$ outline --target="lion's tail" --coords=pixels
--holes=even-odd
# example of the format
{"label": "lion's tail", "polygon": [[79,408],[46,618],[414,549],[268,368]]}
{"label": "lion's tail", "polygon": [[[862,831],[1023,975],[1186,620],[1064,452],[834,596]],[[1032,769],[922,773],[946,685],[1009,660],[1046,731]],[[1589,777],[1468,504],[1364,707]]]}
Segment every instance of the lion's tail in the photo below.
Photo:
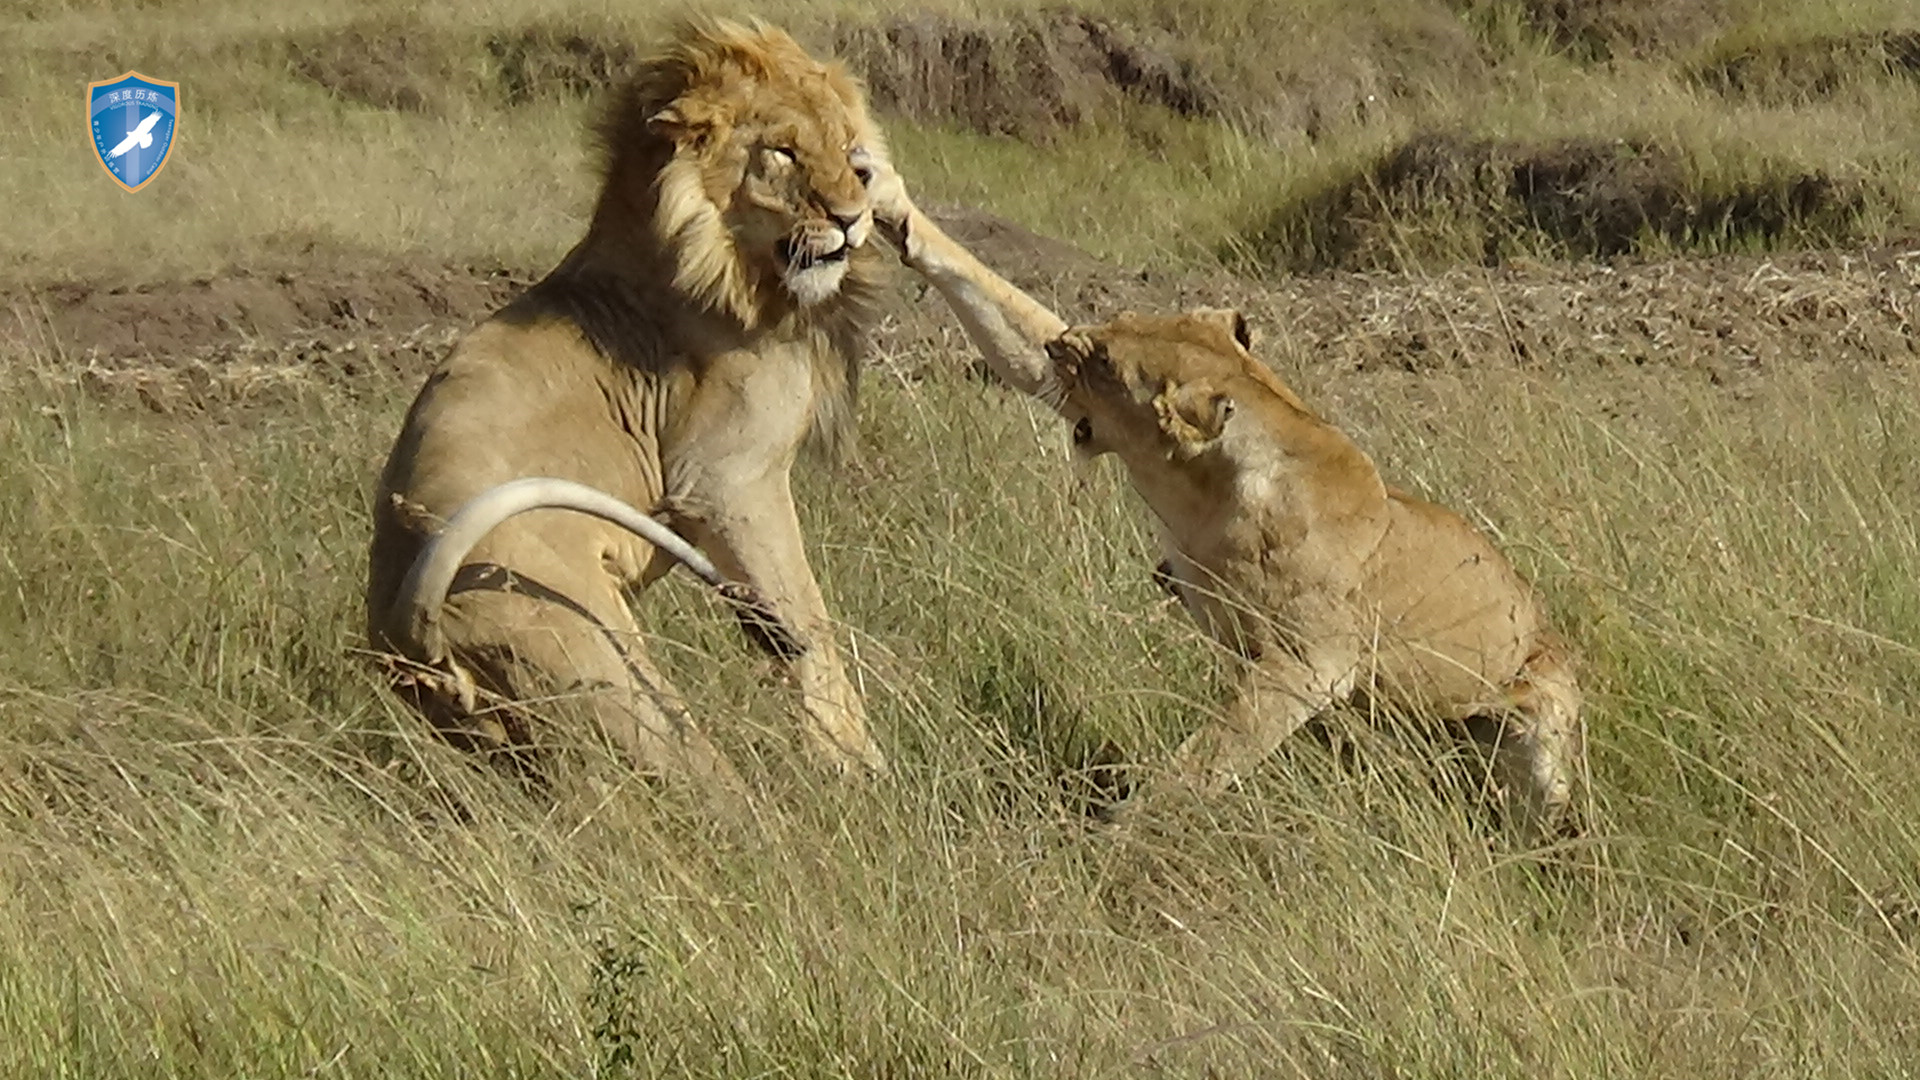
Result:
{"label": "lion's tail", "polygon": [[461,506],[438,533],[429,538],[411,566],[391,610],[391,624],[402,628],[406,640],[424,645],[437,640],[440,612],[458,571],[470,553],[485,535],[511,517],[536,509],[568,509],[585,513],[627,529],[683,563],[695,574],[736,604],[752,602],[739,584],[729,582],[699,550],[667,526],[609,494],[577,482],[549,477],[531,477],[514,480],[488,489]]}

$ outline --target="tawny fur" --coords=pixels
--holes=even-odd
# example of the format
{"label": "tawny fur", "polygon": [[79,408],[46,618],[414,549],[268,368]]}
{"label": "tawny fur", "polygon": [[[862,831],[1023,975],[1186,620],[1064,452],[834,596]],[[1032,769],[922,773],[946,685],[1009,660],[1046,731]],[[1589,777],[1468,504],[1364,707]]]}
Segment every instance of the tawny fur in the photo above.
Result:
{"label": "tawny fur", "polygon": [[1545,831],[1567,812],[1581,755],[1580,698],[1567,653],[1533,591],[1485,536],[1454,512],[1385,485],[1371,459],[1343,433],[1317,416],[1250,352],[1245,320],[1235,311],[1206,309],[1172,316],[1123,315],[1107,324],[1071,329],[1048,346],[1062,402],[1077,415],[1075,448],[1084,455],[1115,454],[1159,523],[1173,590],[1198,623],[1241,659],[1237,691],[1220,718],[1204,725],[1180,748],[1173,771],[1191,784],[1212,788],[1246,774],[1307,720],[1359,691],[1462,732],[1490,733],[1495,776],[1521,823]]}
{"label": "tawny fur", "polygon": [[869,183],[877,222],[901,250],[903,261],[941,291],[975,345],[1007,384],[1041,399],[1070,423],[1082,453],[1115,452],[1160,522],[1166,557],[1156,574],[1204,628],[1241,658],[1237,690],[1220,718],[1202,725],[1177,753],[1174,772],[1190,784],[1214,788],[1248,772],[1306,720],[1359,690],[1370,692],[1491,739],[1495,774],[1521,819],[1546,830],[1565,813],[1582,755],[1581,700],[1569,657],[1533,592],[1486,539],[1452,511],[1385,487],[1371,459],[1343,434],[1320,419],[1249,351],[1244,319],[1232,311],[1209,310],[1155,319],[1133,315],[1078,331],[983,264],[914,206],[897,174],[882,162]]}
{"label": "tawny fur", "polygon": [[608,523],[562,510],[535,510],[499,525],[470,554],[471,588],[456,582],[431,640],[414,640],[395,619],[397,591],[429,531],[482,491],[523,476],[549,476],[586,484],[665,520],[705,552],[724,575],[753,587],[793,635],[798,651],[789,661],[812,747],[841,769],[884,768],[838,654],[827,611],[803,550],[788,475],[805,441],[840,442],[851,429],[858,354],[884,264],[867,240],[873,224],[857,156],[883,163],[886,150],[857,83],[837,65],[817,62],[783,33],[759,23],[691,22],[615,96],[600,125],[604,179],[587,234],[549,275],[461,340],[414,400],[379,482],[367,593],[370,641],[402,663],[401,689],[454,740],[493,750],[524,747],[534,732],[527,709],[500,705],[557,697],[537,711],[581,713],[640,768],[696,774],[715,790],[738,791],[738,779],[646,657],[627,598],[671,567],[647,542]]}

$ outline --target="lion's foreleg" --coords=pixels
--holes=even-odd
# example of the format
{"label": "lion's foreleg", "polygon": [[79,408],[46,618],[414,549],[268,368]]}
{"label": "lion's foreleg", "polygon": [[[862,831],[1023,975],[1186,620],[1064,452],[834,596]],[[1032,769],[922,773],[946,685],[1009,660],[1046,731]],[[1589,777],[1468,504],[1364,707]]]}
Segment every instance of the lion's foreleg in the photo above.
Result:
{"label": "lion's foreleg", "polygon": [[791,632],[788,647],[771,651],[787,667],[800,694],[807,737],[816,752],[838,769],[885,772],[886,759],[869,735],[862,699],[849,678],[838,652],[832,622],[804,549],[799,523],[784,476],[739,490],[711,506],[698,527],[702,545],[724,574],[747,583],[758,593],[766,611]]}

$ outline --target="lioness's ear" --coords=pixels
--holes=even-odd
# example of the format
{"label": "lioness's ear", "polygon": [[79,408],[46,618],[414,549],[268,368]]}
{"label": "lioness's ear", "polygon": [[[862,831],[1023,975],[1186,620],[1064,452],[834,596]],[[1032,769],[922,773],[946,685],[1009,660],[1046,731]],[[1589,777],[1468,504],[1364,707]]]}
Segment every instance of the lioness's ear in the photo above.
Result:
{"label": "lioness's ear", "polygon": [[1247,320],[1239,311],[1232,309],[1203,308],[1194,310],[1191,314],[1195,317],[1215,324],[1225,329],[1242,348],[1250,350],[1252,345],[1251,334]]}
{"label": "lioness's ear", "polygon": [[1205,381],[1168,386],[1154,400],[1153,404],[1161,429],[1178,443],[1189,449],[1197,449],[1219,438],[1234,412],[1235,404],[1229,395]]}

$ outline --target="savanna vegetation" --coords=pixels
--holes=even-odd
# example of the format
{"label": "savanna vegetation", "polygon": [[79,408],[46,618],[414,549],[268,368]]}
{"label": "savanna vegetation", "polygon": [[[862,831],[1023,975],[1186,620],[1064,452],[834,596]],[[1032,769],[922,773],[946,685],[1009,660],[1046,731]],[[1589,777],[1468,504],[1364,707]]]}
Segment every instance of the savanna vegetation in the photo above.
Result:
{"label": "savanna vegetation", "polygon": [[[1920,1058],[1920,454],[1915,332],[1920,174],[1920,18],[1897,0],[1293,3],[1092,0],[1071,12],[992,2],[788,3],[779,21],[856,61],[882,99],[902,169],[925,199],[986,209],[1105,260],[1085,291],[1037,245],[1024,277],[1079,317],[1225,294],[1255,315],[1264,356],[1373,452],[1390,479],[1453,505],[1492,533],[1536,582],[1586,661],[1592,779],[1578,836],[1530,849],[1489,819],[1463,756],[1383,718],[1351,713],[1285,748],[1258,779],[1219,799],[1171,802],[1118,829],[1085,813],[1107,747],[1151,767],[1217,699],[1220,660],[1150,583],[1151,533],[1116,472],[1071,468],[1049,416],[972,376],[953,324],[906,286],[865,385],[860,455],[802,479],[812,553],[897,775],[847,788],[811,773],[761,663],[702,594],[673,582],[647,595],[651,647],[761,794],[759,825],[727,830],[607,762],[545,794],[524,792],[441,745],[387,695],[359,648],[368,491],[425,361],[485,305],[474,298],[416,321],[342,314],[328,332],[259,340],[292,318],[238,307],[188,334],[156,306],[144,337],[67,319],[153,289],[184,311],[220,283],[539,272],[576,238],[593,184],[583,119],[667,10],[558,0],[463,0],[434,7],[26,0],[2,17],[0,88],[11,122],[0,160],[0,689],[0,1076],[1910,1076]],[[182,82],[183,127],[165,174],[134,196],[99,175],[79,119],[82,86],[129,69]]]}

